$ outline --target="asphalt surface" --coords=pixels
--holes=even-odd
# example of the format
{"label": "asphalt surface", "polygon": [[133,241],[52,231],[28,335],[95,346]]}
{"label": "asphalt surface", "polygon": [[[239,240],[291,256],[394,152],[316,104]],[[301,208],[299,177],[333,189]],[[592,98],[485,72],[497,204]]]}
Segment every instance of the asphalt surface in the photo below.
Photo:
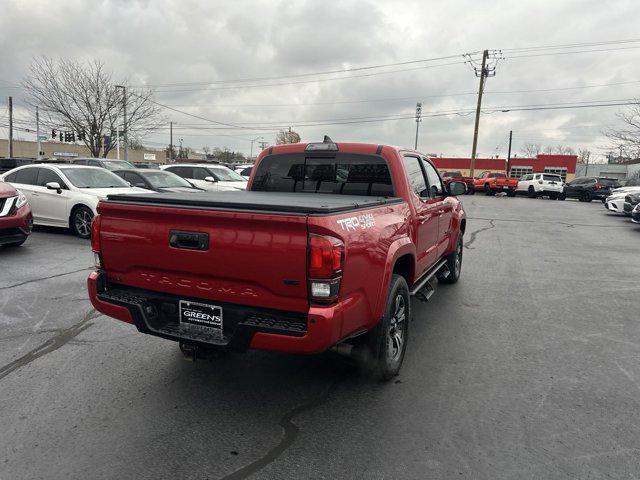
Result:
{"label": "asphalt surface", "polygon": [[92,260],[88,243],[56,230],[38,230],[21,249],[0,249],[0,479],[118,479],[122,478],[255,479],[292,478],[432,479],[453,478],[493,479],[640,478],[640,254],[640,226],[606,213],[601,204],[484,196],[463,197],[469,220],[461,281],[454,286],[441,285],[429,303],[414,302],[409,345],[401,375],[389,383],[374,382],[343,360],[330,355],[307,357],[252,352],[211,362],[186,363],[175,343],[140,334],[133,327],[95,313],[86,297],[85,280]]}

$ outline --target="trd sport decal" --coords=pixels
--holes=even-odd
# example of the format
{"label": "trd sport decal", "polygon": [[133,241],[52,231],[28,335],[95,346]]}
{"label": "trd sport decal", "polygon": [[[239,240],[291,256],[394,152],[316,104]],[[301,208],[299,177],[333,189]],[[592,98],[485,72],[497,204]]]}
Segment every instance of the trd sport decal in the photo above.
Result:
{"label": "trd sport decal", "polygon": [[358,228],[362,229],[371,228],[375,226],[375,222],[373,214],[364,214],[359,216],[346,218],[337,220],[337,222],[343,230],[349,231],[353,231],[358,229]]}

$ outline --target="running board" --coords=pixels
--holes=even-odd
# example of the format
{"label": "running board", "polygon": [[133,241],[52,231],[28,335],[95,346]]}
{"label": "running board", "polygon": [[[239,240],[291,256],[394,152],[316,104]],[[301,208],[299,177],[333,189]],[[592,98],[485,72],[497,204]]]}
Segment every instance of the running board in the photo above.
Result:
{"label": "running board", "polygon": [[[427,301],[435,291],[434,286],[430,282],[441,269],[445,266],[447,261],[446,259],[442,259],[435,265],[430,269],[415,283],[413,287],[410,291],[410,296],[416,296],[426,285],[427,289],[427,293],[424,295]],[[444,272],[446,277],[450,273],[448,269]]]}

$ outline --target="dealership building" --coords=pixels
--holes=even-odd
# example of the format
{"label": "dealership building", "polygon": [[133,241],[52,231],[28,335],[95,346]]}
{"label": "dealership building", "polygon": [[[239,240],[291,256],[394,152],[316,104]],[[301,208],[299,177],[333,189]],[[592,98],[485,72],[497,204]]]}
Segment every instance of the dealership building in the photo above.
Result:
{"label": "dealership building", "polygon": [[[84,158],[92,156],[89,149],[84,145],[73,143],[42,141],[41,148],[44,153],[43,158],[48,159],[72,160],[75,158]],[[133,149],[129,148],[128,157],[130,162],[153,163],[166,163],[167,157],[165,150],[144,148],[142,149]],[[37,142],[33,141],[13,140],[13,157],[20,158],[36,158],[38,153]],[[0,158],[8,156],[8,139],[0,139]],[[108,153],[107,158],[116,160],[118,152],[115,148]],[[121,147],[120,152],[120,159],[124,159],[124,151]]]}
{"label": "dealership building", "polygon": [[[559,174],[566,181],[574,180],[576,173],[577,155],[564,155],[540,154],[533,158],[527,158],[515,157],[510,159],[508,168],[506,159],[494,158],[475,158],[474,175],[477,176],[485,171],[504,173],[508,172],[508,176],[517,178],[530,173],[550,173]],[[470,170],[471,158],[434,157],[431,159],[439,172],[452,171],[459,171],[464,176],[470,176]]]}

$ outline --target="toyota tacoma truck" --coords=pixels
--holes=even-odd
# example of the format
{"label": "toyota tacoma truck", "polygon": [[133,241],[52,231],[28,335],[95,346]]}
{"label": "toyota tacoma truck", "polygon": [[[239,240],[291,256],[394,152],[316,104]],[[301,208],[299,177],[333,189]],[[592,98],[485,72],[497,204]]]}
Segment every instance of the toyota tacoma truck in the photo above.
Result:
{"label": "toyota tacoma truck", "polygon": [[518,179],[508,177],[503,173],[486,171],[474,179],[474,187],[475,191],[483,191],[488,195],[494,195],[499,192],[506,192],[508,196],[515,197],[518,184]]}
{"label": "toyota tacoma truck", "polygon": [[100,203],[92,228],[91,244],[97,266],[88,279],[89,296],[97,311],[133,325],[141,332],[179,342],[181,350],[190,360],[214,351],[249,348],[311,355],[342,346],[360,354],[378,377],[388,379],[399,373],[408,340],[412,294],[425,301],[432,295],[438,281],[455,284],[460,277],[466,217],[461,204],[454,195],[465,193],[465,184],[452,181],[446,188],[430,160],[416,151],[374,144],[334,143],[326,136],[324,142],[275,146],[260,153],[245,191],[226,192],[131,194],[110,195]]}

